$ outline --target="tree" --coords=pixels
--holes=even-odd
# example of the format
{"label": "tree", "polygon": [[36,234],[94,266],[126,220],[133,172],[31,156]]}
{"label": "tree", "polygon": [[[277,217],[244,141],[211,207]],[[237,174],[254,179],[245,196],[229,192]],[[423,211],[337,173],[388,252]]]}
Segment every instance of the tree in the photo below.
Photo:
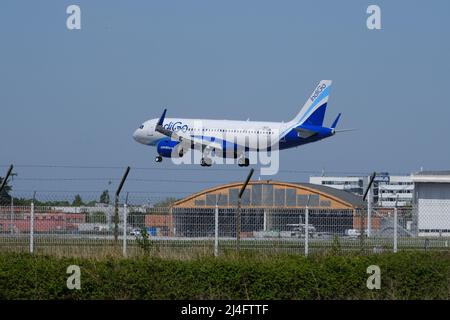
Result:
{"label": "tree", "polygon": [[84,204],[80,195],[78,194],[77,194],[74,199],[73,204],[72,202],[72,206],[83,206]]}
{"label": "tree", "polygon": [[169,213],[169,209],[173,203],[177,201],[177,199],[173,197],[167,197],[167,198],[158,202],[154,203],[153,208],[152,208],[148,210],[147,211],[148,214],[167,214]]}
{"label": "tree", "polygon": [[[11,191],[11,187],[7,184],[9,183],[7,181],[3,189],[0,194],[0,203],[3,202],[9,203],[11,201],[11,197],[9,193]],[[0,177],[0,186],[3,182],[4,177]]]}
{"label": "tree", "polygon": [[98,211],[97,212],[93,212],[92,214],[87,215],[86,220],[87,223],[106,223],[107,221],[106,215],[104,212]]}
{"label": "tree", "polygon": [[165,199],[155,203],[154,206],[155,207],[168,207],[172,204],[177,201],[177,199],[173,197],[168,197]]}
{"label": "tree", "polygon": [[109,204],[110,202],[110,198],[108,190],[104,190],[100,197],[99,202],[105,204]]}

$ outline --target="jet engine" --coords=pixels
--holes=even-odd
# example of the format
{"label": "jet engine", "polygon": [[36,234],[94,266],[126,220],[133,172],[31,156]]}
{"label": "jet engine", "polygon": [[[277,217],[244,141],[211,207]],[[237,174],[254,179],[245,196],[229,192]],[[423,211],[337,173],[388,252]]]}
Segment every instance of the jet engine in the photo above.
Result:
{"label": "jet engine", "polygon": [[159,155],[163,157],[170,158],[173,156],[176,157],[181,157],[183,154],[182,150],[178,150],[177,145],[181,142],[169,140],[161,140],[157,145],[157,151]]}

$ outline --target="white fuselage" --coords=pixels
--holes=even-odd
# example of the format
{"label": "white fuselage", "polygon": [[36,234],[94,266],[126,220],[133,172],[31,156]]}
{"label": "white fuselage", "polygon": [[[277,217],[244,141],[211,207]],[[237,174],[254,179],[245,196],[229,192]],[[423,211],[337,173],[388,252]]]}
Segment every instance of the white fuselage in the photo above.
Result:
{"label": "white fuselage", "polygon": [[[227,142],[245,141],[250,150],[256,150],[256,146],[261,145],[261,140],[270,141],[271,146],[279,142],[282,133],[289,129],[291,123],[273,122],[247,121],[221,120],[195,119],[166,118],[163,123],[163,127],[185,137],[196,137],[208,140],[212,138],[216,141],[229,141]],[[168,137],[156,131],[155,128],[158,119],[152,119],[143,123],[133,134],[134,139],[139,142],[146,145],[155,145],[162,140],[167,139]]]}

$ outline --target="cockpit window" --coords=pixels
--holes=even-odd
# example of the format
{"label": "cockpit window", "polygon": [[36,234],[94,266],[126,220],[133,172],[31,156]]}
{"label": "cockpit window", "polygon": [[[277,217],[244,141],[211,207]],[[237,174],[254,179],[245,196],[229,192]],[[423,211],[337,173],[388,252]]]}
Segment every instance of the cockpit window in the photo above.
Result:
{"label": "cockpit window", "polygon": [[143,129],[144,127],[143,123],[140,127],[139,125],[139,129]]}

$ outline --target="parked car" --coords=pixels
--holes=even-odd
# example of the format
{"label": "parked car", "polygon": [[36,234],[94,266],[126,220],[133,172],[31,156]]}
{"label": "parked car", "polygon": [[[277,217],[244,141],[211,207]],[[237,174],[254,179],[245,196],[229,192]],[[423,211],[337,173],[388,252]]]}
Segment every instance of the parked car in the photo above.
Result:
{"label": "parked car", "polygon": [[138,228],[134,228],[130,231],[130,235],[133,236],[140,236],[141,234],[141,230]]}
{"label": "parked car", "polygon": [[[347,229],[345,232],[345,236],[350,237],[358,237],[362,234],[361,233],[359,229]],[[368,229],[364,230],[364,235],[366,235],[368,230],[366,230]]]}

